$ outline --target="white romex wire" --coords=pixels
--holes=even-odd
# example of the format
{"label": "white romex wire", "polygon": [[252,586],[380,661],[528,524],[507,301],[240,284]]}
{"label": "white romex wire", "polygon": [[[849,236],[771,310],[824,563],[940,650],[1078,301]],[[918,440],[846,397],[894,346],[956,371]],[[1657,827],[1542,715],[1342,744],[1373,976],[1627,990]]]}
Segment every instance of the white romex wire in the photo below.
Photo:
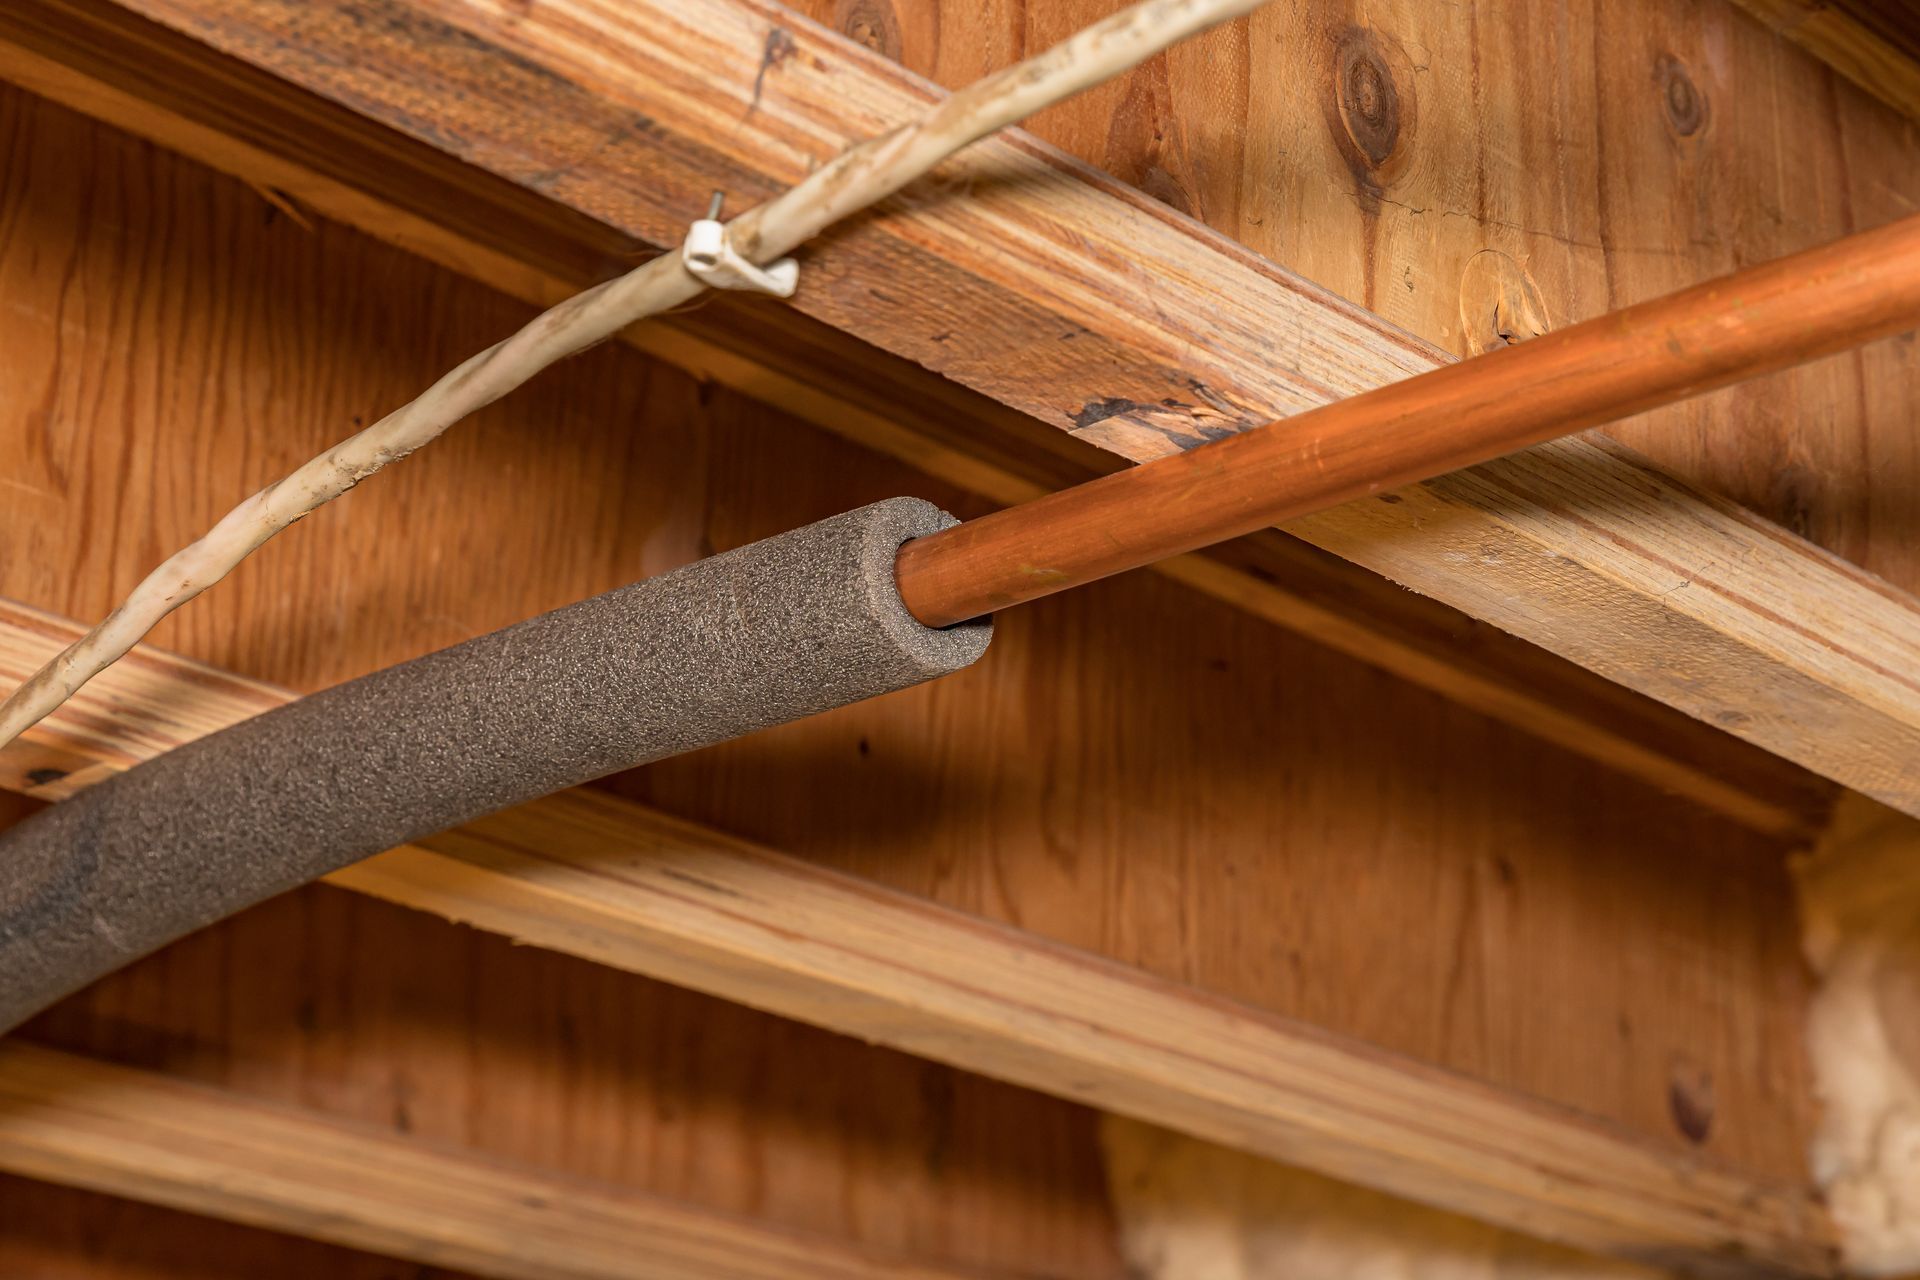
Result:
{"label": "white romex wire", "polygon": [[[242,502],[197,541],[160,564],[108,617],[37,672],[0,706],[0,747],[43,719],[93,677],[130,650],[166,615],[218,581],[270,538],[381,469],[424,446],[466,416],[505,395],[548,366],[608,337],[631,323],[687,302],[705,288],[674,251],[558,304],[503,341],[467,359],[413,400]],[[930,109],[921,118],[852,147],[777,198],[746,212],[728,225],[728,241],[747,261],[762,265],[787,253],[831,224],[893,194],[972,142],[1117,74],[1194,33],[1258,7],[1264,0],[1146,0],[1021,63],[979,81]]]}

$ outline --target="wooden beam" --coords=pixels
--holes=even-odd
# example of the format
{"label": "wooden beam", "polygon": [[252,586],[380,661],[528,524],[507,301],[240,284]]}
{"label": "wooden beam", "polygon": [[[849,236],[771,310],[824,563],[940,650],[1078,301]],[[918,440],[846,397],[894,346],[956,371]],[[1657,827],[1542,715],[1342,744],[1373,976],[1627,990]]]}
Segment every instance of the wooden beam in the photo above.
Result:
{"label": "wooden beam", "polygon": [[[512,810],[337,872],[329,882],[617,968],[630,970],[1566,1244],[1688,1270],[1745,1275],[1825,1276],[1831,1260],[1824,1214],[1802,1187],[1767,1184],[1582,1117],[1120,965],[805,863],[588,789]],[[54,798],[171,746],[291,699],[291,694],[149,650],[137,650],[0,760],[0,785]],[[76,625],[11,604],[0,605],[0,679],[31,668],[77,633]]]}
{"label": "wooden beam", "polygon": [[[845,252],[851,292],[816,307],[833,324],[863,317],[862,290],[889,319],[859,331],[877,341],[905,323],[898,359],[792,310],[730,299],[626,335],[639,348],[774,404],[1002,504],[1020,501],[1157,452],[1427,366],[1437,355],[1026,139],[994,143],[968,173],[1021,173],[1045,198],[995,194],[982,214],[957,204],[886,217],[834,239],[819,277]],[[547,178],[524,169],[533,144],[498,127],[483,137],[462,120],[452,155],[387,127],[375,82],[347,95],[368,117],[289,87],[278,54],[234,59],[140,17],[136,9],[269,37],[263,11],[219,4],[125,5],[103,0],[23,0],[0,11],[0,75],[539,304],[613,272],[697,211],[717,181],[742,198],[796,173],[805,159],[926,100],[924,84],[772,6],[735,11],[725,30],[766,38],[774,18],[791,26],[812,70],[799,77],[780,59],[757,106],[736,51],[699,44],[716,64],[701,71],[722,109],[742,115],[723,156],[676,140],[700,102],[673,76],[657,82],[667,111],[638,132],[625,127],[632,112],[577,86],[566,95],[570,141],[539,144],[574,156]],[[1832,789],[1802,771],[1454,609],[1412,593],[1276,532],[1161,566],[1171,576],[1432,690],[1775,835],[1817,830]],[[1183,305],[1218,282],[1229,322],[1213,385],[1232,388],[1231,403],[1187,385],[1188,335],[1121,327],[1094,340],[1114,300],[1089,297],[1089,271],[1113,285],[1116,260],[1147,289],[1128,239],[1173,247]],[[967,323],[948,333],[893,295],[873,268],[905,253],[918,271],[945,270]],[[429,82],[471,98],[494,61],[519,55],[444,27],[416,36],[437,59]],[[1022,226],[1020,254],[992,251],[999,276],[968,278],[959,265],[1005,216]],[[315,46],[353,37],[339,8],[313,9]],[[1032,376],[1019,375],[983,335],[1002,330],[1034,358]],[[1459,572],[1448,552],[1418,550],[1417,587]],[[384,0],[386,27],[405,33],[426,11]],[[1085,206],[1100,234],[1077,248],[1064,220]],[[1532,546],[1492,579],[1507,588],[1542,555]],[[1024,296],[1059,261],[1062,299]],[[857,88],[840,120],[822,77]],[[1532,583],[1550,617],[1561,578]],[[304,67],[313,86],[342,94],[315,66]],[[1486,530],[1490,519],[1472,515],[1451,525]],[[529,90],[531,121],[544,94]]]}
{"label": "wooden beam", "polygon": [[1744,10],[1786,40],[1802,48],[1875,97],[1911,117],[1920,119],[1920,10],[1905,0],[1734,0]]}
{"label": "wooden beam", "polygon": [[392,1256],[421,1264],[511,1280],[790,1280],[866,1280],[978,1276],[858,1250],[830,1238],[790,1233],[756,1221],[456,1151],[330,1117],[274,1105],[154,1073],[110,1064],[12,1039],[0,1044],[0,1170]]}

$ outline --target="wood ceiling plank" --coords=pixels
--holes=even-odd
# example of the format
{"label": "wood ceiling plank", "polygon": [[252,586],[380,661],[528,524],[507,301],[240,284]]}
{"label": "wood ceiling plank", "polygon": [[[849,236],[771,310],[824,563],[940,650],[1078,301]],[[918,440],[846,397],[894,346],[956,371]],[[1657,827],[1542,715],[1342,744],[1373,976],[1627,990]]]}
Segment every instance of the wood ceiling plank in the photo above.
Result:
{"label": "wood ceiling plank", "polygon": [[[1823,1212],[1803,1188],[1759,1181],[1576,1115],[1014,930],[850,878],[591,790],[576,790],[501,814],[337,872],[329,882],[540,945],[664,980],[1567,1244],[1694,1273],[1825,1276],[1832,1256]],[[53,799],[154,754],[292,699],[292,694],[150,650],[140,650],[99,679],[31,737],[94,764],[89,772],[59,778],[28,772],[33,753],[0,752],[0,786]],[[0,603],[0,678],[31,668],[78,631],[74,624],[10,603]]]}

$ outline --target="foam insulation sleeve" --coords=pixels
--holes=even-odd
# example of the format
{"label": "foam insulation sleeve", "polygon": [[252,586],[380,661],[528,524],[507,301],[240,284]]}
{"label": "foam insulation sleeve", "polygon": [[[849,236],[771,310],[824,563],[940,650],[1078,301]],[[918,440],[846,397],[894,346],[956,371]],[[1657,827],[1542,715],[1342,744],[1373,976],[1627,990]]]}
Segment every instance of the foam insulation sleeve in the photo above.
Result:
{"label": "foam insulation sleeve", "polygon": [[900,545],[955,523],[929,503],[905,498],[882,502],[729,552],[316,694],[166,753],[0,833],[0,1030],[9,1029],[68,992],[197,928],[372,854],[566,787],[916,684],[966,667],[984,652],[992,632],[987,620],[937,631],[920,625],[902,605],[893,579]]}

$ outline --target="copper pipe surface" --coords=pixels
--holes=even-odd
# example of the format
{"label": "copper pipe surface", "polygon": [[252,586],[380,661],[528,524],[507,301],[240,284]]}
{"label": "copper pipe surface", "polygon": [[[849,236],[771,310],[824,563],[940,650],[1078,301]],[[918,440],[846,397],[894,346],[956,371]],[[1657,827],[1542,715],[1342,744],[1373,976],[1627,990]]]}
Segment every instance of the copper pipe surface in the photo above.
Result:
{"label": "copper pipe surface", "polygon": [[928,626],[946,626],[1196,549],[1356,498],[1404,486],[1721,386],[1836,352],[1920,325],[1920,215],[1740,272],[1533,339],[1000,511],[904,545],[895,566],[902,598],[915,617]]}

